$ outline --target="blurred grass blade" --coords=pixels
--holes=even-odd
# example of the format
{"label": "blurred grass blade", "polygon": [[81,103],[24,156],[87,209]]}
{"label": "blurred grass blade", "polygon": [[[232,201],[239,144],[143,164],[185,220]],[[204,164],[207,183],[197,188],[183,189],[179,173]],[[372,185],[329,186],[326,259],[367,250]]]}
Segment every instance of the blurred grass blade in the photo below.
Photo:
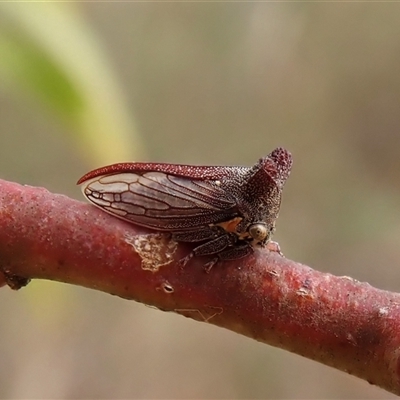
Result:
{"label": "blurred grass blade", "polygon": [[78,142],[78,146],[91,164],[99,165],[119,161],[136,160],[142,151],[142,144],[135,130],[132,112],[128,114],[122,93],[113,75],[111,67],[96,37],[85,22],[76,6],[71,3],[31,3],[0,3],[0,78],[9,87],[16,84],[44,103],[47,107],[61,117],[75,137]]}

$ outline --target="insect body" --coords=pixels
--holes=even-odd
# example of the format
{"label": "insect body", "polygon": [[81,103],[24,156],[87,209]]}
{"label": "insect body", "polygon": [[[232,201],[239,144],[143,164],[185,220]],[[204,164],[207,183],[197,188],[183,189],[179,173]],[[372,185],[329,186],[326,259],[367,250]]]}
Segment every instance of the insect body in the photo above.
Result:
{"label": "insect body", "polygon": [[216,256],[204,266],[209,269],[219,260],[231,260],[244,257],[251,253],[255,247],[264,247],[270,240],[274,230],[280,207],[282,189],[290,173],[292,162],[291,154],[283,148],[277,148],[252,167],[234,166],[199,166],[172,164],[142,163],[120,163],[97,169],[86,174],[78,181],[86,198],[101,209],[115,216],[141,226],[159,231],[171,233],[174,240],[184,242],[193,242],[197,245],[188,256],[180,261],[184,265],[193,256]]}

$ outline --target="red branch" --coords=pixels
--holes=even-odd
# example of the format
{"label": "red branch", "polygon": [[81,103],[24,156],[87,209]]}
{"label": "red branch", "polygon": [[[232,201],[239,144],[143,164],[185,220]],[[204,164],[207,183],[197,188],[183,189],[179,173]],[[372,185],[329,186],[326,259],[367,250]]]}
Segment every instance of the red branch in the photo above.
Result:
{"label": "red branch", "polygon": [[315,271],[308,267],[287,259],[274,252],[262,250],[240,261],[219,263],[207,274],[203,269],[204,259],[193,259],[183,270],[175,263],[191,250],[185,245],[178,246],[165,235],[155,234],[108,215],[93,206],[51,193],[44,189],[20,185],[0,180],[0,272],[0,287],[6,283],[13,288],[19,288],[33,278],[48,279],[84,286],[145,303],[166,311],[173,311],[196,320],[211,323],[237,332],[262,342],[288,350],[357,376],[396,394],[400,394],[399,370],[400,332],[400,295],[376,289],[347,277],[339,277]]}

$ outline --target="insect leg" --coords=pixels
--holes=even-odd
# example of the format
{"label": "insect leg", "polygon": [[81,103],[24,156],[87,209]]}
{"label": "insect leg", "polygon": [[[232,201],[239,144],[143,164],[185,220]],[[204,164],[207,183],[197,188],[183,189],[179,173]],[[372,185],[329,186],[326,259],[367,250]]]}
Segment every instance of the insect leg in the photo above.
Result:
{"label": "insect leg", "polygon": [[237,240],[237,236],[231,233],[227,233],[201,245],[192,250],[195,256],[203,256],[215,254],[221,252],[229,246],[234,244]]}
{"label": "insect leg", "polygon": [[253,252],[253,248],[250,244],[247,243],[245,244],[237,247],[233,247],[225,250],[218,254],[218,257],[215,258],[209,262],[204,265],[204,270],[208,273],[211,269],[218,261],[229,260],[234,260],[239,259],[245,257]]}
{"label": "insect leg", "polygon": [[224,250],[229,246],[233,245],[237,240],[237,235],[230,233],[226,233],[214,239],[194,248],[190,254],[179,261],[182,267],[186,265],[189,260],[194,256],[203,256],[215,254],[220,252]]}
{"label": "insect leg", "polygon": [[252,246],[248,243],[247,243],[240,246],[234,247],[231,248],[223,251],[218,255],[220,260],[234,260],[242,258],[247,256],[252,253],[254,251]]}
{"label": "insect leg", "polygon": [[172,233],[172,237],[175,241],[190,242],[194,242],[205,241],[209,239],[213,239],[226,233],[224,229],[218,226],[214,226],[210,227],[206,226],[195,231],[181,232]]}

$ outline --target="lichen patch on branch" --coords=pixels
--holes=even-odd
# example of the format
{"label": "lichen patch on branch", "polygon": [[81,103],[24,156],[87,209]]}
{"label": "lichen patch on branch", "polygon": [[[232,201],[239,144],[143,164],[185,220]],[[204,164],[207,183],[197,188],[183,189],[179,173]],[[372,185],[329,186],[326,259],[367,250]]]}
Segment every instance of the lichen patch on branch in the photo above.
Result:
{"label": "lichen patch on branch", "polygon": [[144,234],[132,236],[128,234],[125,235],[125,241],[132,246],[141,258],[141,265],[142,269],[156,272],[163,266],[170,264],[174,259],[174,254],[177,248],[177,242],[168,238],[167,235],[157,233],[155,234]]}

